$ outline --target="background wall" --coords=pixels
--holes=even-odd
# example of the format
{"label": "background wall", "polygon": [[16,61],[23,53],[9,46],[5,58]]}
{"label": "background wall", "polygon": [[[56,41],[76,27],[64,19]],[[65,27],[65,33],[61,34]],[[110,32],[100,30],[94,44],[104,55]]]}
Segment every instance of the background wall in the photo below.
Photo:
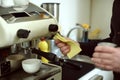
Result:
{"label": "background wall", "polygon": [[89,25],[90,21],[89,23],[90,19],[89,21],[90,17],[90,1],[92,0],[29,0],[31,1],[38,5],[42,4],[40,3],[49,2],[59,2],[60,4],[60,14],[59,18],[60,16],[59,21],[60,26],[61,24],[61,31],[62,35],[66,36],[69,30],[77,25],[75,24],[78,23],[88,23]]}
{"label": "background wall", "polygon": [[92,5],[91,12],[91,21],[90,19],[91,23],[92,30],[98,27],[101,29],[100,38],[102,39],[108,37],[110,32],[110,23],[112,12],[112,5],[114,0],[92,0],[92,4],[90,5]]}
{"label": "background wall", "polygon": [[[98,37],[102,39],[107,37],[108,37],[108,36],[110,32],[110,21],[112,13],[112,6],[113,0],[29,0],[32,1],[39,6],[40,6],[41,3],[48,2],[59,2],[60,4],[60,14],[59,23],[61,26],[61,33],[65,36],[67,35],[68,31],[72,28],[76,26],[76,23],[82,23],[80,24],[86,23],[90,25],[91,25],[91,30],[93,30],[99,27],[101,30],[100,37]],[[73,32],[72,36],[73,38],[76,34],[77,33]]]}
{"label": "background wall", "polygon": [[61,0],[60,9],[60,19],[59,23],[60,23],[62,27],[61,32],[62,30],[63,35],[66,35],[70,29],[76,26],[76,23],[88,23],[89,25],[90,11],[90,0]]}

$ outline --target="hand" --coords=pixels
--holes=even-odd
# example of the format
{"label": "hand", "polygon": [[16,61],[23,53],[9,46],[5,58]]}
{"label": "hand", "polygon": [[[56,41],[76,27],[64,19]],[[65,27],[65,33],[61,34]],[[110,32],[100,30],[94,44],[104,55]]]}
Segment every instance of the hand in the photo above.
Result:
{"label": "hand", "polygon": [[120,72],[120,48],[116,48],[107,46],[98,46],[95,48],[95,52],[94,52],[92,60],[96,66],[102,68],[102,69],[111,70],[118,72]]}
{"label": "hand", "polygon": [[70,50],[70,46],[65,43],[60,41],[61,40],[55,40],[55,43],[60,49],[64,56],[65,54],[65,57]]}

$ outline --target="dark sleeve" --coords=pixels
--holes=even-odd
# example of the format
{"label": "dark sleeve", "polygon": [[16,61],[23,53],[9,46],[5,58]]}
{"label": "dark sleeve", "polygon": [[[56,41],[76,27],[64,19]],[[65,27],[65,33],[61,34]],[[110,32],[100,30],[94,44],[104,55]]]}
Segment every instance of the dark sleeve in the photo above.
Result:
{"label": "dark sleeve", "polygon": [[119,47],[120,45],[120,0],[114,0],[113,9],[112,13],[113,11],[112,15],[111,24],[111,32],[110,36],[112,37],[112,42],[118,45]]}
{"label": "dark sleeve", "polygon": [[90,56],[91,57],[94,51],[94,49],[99,42],[112,42],[117,44],[118,46],[120,43],[120,0],[115,0],[113,4],[112,16],[111,20],[111,24],[110,29],[111,27],[111,32],[108,38],[101,40],[93,40],[86,43],[84,43],[80,42],[80,47],[82,48],[82,52],[81,50],[80,54]]}
{"label": "dark sleeve", "polygon": [[[94,49],[97,44],[97,43],[102,42],[112,42],[118,45],[119,47],[120,45],[120,0],[114,0],[113,8],[111,22],[111,30],[110,37],[102,40],[92,41],[91,41],[87,43],[81,43],[80,41],[80,47],[82,48],[82,52],[79,53],[82,54],[83,54],[91,57],[94,51]],[[120,80],[120,73],[114,72],[114,80]]]}
{"label": "dark sleeve", "polygon": [[96,43],[92,42],[94,43],[87,42],[89,43],[84,43],[80,42],[80,46],[82,50],[80,53],[80,55],[86,55],[90,57],[92,57],[92,55],[94,51],[94,49],[96,45]]}
{"label": "dark sleeve", "polygon": [[96,47],[99,42],[107,42],[111,39],[108,38],[107,39],[101,40],[90,40],[87,42],[79,42],[80,44],[80,46],[82,50],[80,53],[82,55],[86,55],[92,57],[93,51],[94,53],[94,48]]}
{"label": "dark sleeve", "polygon": [[87,42],[79,42],[80,44],[80,46],[82,50],[80,53],[80,54],[85,55],[92,57],[93,51],[94,53],[94,48],[96,47],[99,42],[112,42],[111,38],[105,38],[107,39],[97,40],[90,40]]}
{"label": "dark sleeve", "polygon": [[[120,0],[114,0],[113,9],[113,13],[111,21],[111,33],[113,33],[109,35],[114,38],[111,40],[119,46],[120,46]],[[114,80],[120,80],[120,73],[114,72],[113,71],[114,76]],[[114,35],[114,36],[113,37],[113,35]]]}

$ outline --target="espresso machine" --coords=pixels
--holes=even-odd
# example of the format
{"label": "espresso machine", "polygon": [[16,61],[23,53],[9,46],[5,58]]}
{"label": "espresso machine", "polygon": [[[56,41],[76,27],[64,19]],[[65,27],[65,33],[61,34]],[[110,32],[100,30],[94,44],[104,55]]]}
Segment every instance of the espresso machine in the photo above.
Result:
{"label": "espresso machine", "polygon": [[[0,35],[1,39],[0,44],[0,49],[6,48],[7,47],[11,47],[11,51],[10,55],[17,52],[18,53],[22,50],[25,55],[30,51],[30,48],[35,48],[37,43],[41,37],[50,35],[50,30],[52,30],[56,32],[59,30],[59,26],[55,26],[59,24],[58,23],[56,19],[55,19],[53,15],[44,9],[33,4],[34,3],[29,3],[28,8],[23,11],[19,11],[15,10],[11,7],[7,8],[3,7],[0,7]],[[62,72],[61,67],[53,64],[44,64],[43,62],[40,72],[39,72],[35,74],[28,74],[23,71],[24,70],[19,70],[11,71],[11,63],[8,61],[0,61],[0,80],[5,80],[9,78],[11,80],[41,80],[41,79],[52,80],[52,79],[56,80],[60,79],[61,80],[61,74],[62,76],[61,70]],[[18,75],[20,78],[18,79]]]}
{"label": "espresso machine", "polygon": [[[45,57],[51,61],[50,64],[47,64],[43,63],[40,71],[34,74],[30,74],[26,73],[21,69],[19,69],[11,73],[10,62],[1,62],[0,65],[0,80],[9,80],[7,79],[14,80],[104,80],[104,78],[105,77],[101,76],[105,71],[101,71],[100,69],[96,69],[94,65],[92,64],[74,60],[69,59],[65,59],[59,58],[54,54],[51,53],[51,52],[48,54],[39,50],[36,49],[36,44],[39,40],[39,38],[48,36],[47,37],[47,38],[53,36],[53,34],[51,34],[51,30],[52,31],[55,33],[59,31],[59,28],[58,23],[56,19],[53,15],[46,10],[31,3],[30,3],[27,9],[23,11],[17,11],[12,8],[13,7],[7,8],[0,7],[0,35],[1,39],[0,44],[0,48],[4,48],[5,47],[10,46],[12,50],[12,53],[15,53],[22,49],[25,55],[26,54],[30,51],[28,50],[32,50],[31,52],[36,54],[41,55]],[[102,72],[101,73],[101,74],[98,73]]]}

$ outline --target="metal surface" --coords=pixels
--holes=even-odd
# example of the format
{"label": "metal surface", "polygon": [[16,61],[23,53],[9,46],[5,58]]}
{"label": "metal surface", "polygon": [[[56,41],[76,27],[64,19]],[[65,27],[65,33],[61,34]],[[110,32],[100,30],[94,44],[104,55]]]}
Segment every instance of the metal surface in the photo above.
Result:
{"label": "metal surface", "polygon": [[103,80],[103,76],[101,75],[96,74],[89,79],[90,80]]}
{"label": "metal surface", "polygon": [[45,19],[42,17],[40,17],[40,15],[45,13],[47,16],[48,14],[43,11],[43,10],[34,5],[30,3],[28,8],[24,11],[15,11],[12,7],[10,8],[6,8],[0,7],[0,16],[8,23],[24,22],[27,21],[40,20]]}
{"label": "metal surface", "polygon": [[80,33],[81,30],[82,34],[78,34],[77,35],[77,41],[84,42],[88,42],[88,31],[87,31],[83,28],[82,24],[76,24],[77,27],[72,27],[74,28],[70,29],[67,35],[67,37],[70,37],[70,35],[73,30],[77,30],[78,33]]}
{"label": "metal surface", "polygon": [[12,80],[61,80],[61,76],[62,72],[61,73],[61,68],[62,67],[51,64],[42,64],[41,68],[40,69],[37,73],[31,74],[29,74],[25,72],[21,69],[18,70],[8,75],[1,77],[0,76],[0,80],[9,80],[7,79]]}
{"label": "metal surface", "polygon": [[[8,46],[10,46],[17,43],[21,43],[27,41],[29,41],[33,39],[40,38],[42,36],[46,36],[49,32],[49,30],[48,29],[50,24],[58,24],[56,20],[53,16],[53,15],[46,11],[46,10],[31,3],[30,3],[28,8],[24,11],[15,11],[13,8],[9,7],[11,8],[6,8],[0,7],[0,37],[2,37],[0,44],[1,49],[2,48]],[[23,30],[28,31],[30,32],[27,38],[25,39],[20,37],[19,38],[17,34],[19,30]]]}
{"label": "metal surface", "polygon": [[52,14],[54,15],[52,16],[56,16],[55,17],[59,22],[59,7],[60,3],[44,3],[40,6],[42,7]]}
{"label": "metal surface", "polygon": [[[30,12],[35,11],[44,12],[44,11],[35,5],[31,3],[30,3],[28,8],[25,10],[24,11],[29,13]],[[8,14],[14,12],[20,12],[15,10],[11,7],[9,8],[6,8],[0,7],[0,16],[4,14]],[[35,9],[35,7],[36,7],[36,8]],[[23,11],[22,10],[22,12],[23,12]]]}

